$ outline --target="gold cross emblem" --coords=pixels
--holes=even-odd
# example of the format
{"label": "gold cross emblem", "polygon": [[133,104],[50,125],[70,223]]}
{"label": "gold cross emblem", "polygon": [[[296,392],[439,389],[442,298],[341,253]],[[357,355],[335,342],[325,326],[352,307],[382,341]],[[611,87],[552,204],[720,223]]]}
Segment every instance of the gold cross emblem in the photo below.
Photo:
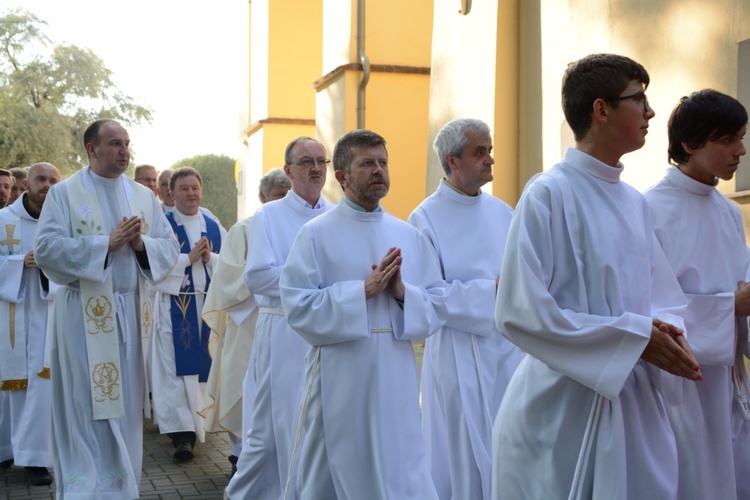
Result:
{"label": "gold cross emblem", "polygon": [[13,255],[13,247],[16,245],[20,245],[20,240],[13,238],[14,232],[16,226],[14,225],[9,224],[5,225],[7,236],[5,240],[0,242],[0,246],[6,245],[9,255]]}

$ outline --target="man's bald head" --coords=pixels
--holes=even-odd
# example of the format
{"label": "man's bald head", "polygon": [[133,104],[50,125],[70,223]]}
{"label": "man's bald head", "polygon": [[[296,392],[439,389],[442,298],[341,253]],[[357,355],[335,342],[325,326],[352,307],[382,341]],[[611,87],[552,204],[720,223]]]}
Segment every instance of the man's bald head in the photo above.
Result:
{"label": "man's bald head", "polygon": [[60,181],[60,175],[59,171],[54,165],[45,162],[41,162],[30,166],[27,178],[28,189],[27,194],[29,203],[34,210],[40,211],[45,200],[49,189]]}

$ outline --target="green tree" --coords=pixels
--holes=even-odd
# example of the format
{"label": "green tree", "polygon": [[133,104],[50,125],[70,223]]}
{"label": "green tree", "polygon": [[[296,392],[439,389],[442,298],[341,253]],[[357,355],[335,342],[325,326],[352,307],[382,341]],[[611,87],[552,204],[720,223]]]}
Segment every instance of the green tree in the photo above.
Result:
{"label": "green tree", "polygon": [[86,126],[96,119],[109,118],[118,120],[127,125],[151,120],[151,110],[134,102],[132,98],[122,93],[113,81],[111,72],[91,50],[73,45],[56,45],[43,33],[42,28],[47,23],[25,10],[16,9],[8,12],[0,19],[0,167],[8,168],[28,165],[40,161],[46,161],[54,164],[67,176],[87,163],[81,140]]}
{"label": "green tree", "polygon": [[228,230],[237,220],[237,195],[235,179],[235,160],[225,155],[207,154],[209,155],[200,155],[182,159],[174,164],[170,169],[176,169],[182,166],[191,166],[200,172],[203,181],[202,196],[202,205],[212,211],[219,219],[224,227]]}

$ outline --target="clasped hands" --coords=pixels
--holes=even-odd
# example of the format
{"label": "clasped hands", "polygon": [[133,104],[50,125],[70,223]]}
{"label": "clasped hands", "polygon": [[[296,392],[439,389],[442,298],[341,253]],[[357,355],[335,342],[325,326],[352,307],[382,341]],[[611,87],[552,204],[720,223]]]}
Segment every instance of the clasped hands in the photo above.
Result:
{"label": "clasped hands", "polygon": [[401,249],[396,247],[391,247],[381,261],[379,265],[372,265],[372,271],[365,281],[365,291],[366,299],[373,297],[387,288],[397,300],[404,301],[405,289],[401,276],[400,268],[402,262]]}
{"label": "clasped hands", "polygon": [[670,324],[654,318],[652,322],[651,338],[641,356],[643,360],[657,367],[670,373],[693,381],[702,380],[702,376],[699,365],[684,335],[682,329]]}
{"label": "clasped hands", "polygon": [[136,216],[129,217],[131,218],[124,217],[109,236],[109,245],[108,249],[110,253],[118,251],[128,242],[134,251],[144,251],[144,245],[141,233],[141,227],[142,221],[140,217]]}
{"label": "clasped hands", "polygon": [[193,247],[188,255],[191,264],[193,264],[200,259],[205,263],[209,262],[211,255],[211,248],[207,239],[204,235]]}

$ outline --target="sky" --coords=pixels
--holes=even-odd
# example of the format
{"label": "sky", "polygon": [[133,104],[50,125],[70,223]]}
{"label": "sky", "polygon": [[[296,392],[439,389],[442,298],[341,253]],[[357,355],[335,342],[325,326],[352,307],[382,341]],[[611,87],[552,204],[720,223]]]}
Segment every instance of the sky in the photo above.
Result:
{"label": "sky", "polygon": [[243,60],[246,44],[245,0],[180,1],[176,0],[130,0],[123,2],[80,0],[0,0],[0,14],[16,7],[21,7],[48,22],[43,32],[55,43],[68,43],[91,49],[113,73],[113,79],[119,89],[153,111],[152,124],[128,127],[134,162],[152,164],[161,170],[186,157],[204,154],[224,154],[236,159],[242,150],[241,123],[242,98],[246,92],[242,85],[246,80]]}

